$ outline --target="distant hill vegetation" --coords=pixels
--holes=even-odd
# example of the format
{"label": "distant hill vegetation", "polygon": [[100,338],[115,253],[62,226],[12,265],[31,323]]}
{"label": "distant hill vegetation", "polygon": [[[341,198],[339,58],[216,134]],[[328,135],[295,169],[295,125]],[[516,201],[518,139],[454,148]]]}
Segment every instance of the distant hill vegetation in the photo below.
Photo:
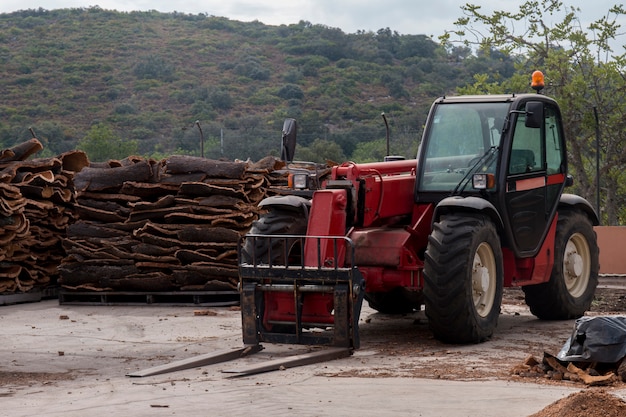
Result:
{"label": "distant hill vegetation", "polygon": [[84,9],[28,10],[0,15],[0,146],[5,148],[30,138],[30,127],[45,144],[45,155],[54,155],[83,146],[90,140],[99,139],[110,145],[88,155],[93,160],[112,158],[119,149],[150,157],[161,157],[177,153],[219,158],[257,160],[268,154],[278,155],[283,118],[292,117],[299,121],[296,160],[345,159],[364,161],[381,159],[385,152],[385,127],[380,113],[385,113],[391,125],[391,153],[414,157],[427,111],[433,99],[472,82],[474,73],[490,74],[494,80],[507,79],[514,71],[512,59],[498,53],[473,55],[467,48],[445,49],[426,35],[401,35],[389,28],[348,34],[338,29],[303,21],[292,25],[271,26],[256,22],[245,23],[203,14],[144,12],[121,13],[93,7]]}

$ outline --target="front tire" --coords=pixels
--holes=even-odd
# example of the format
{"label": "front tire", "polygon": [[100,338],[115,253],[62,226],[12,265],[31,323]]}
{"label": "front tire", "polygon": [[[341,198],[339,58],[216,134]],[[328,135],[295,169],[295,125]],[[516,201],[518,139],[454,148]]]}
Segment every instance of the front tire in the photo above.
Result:
{"label": "front tire", "polygon": [[424,270],[424,290],[425,312],[428,318],[430,328],[436,338],[447,343],[478,343],[490,338],[497,325],[502,298],[503,284],[503,261],[499,237],[494,225],[486,216],[478,214],[447,215],[434,224],[425,255]]}
{"label": "front tire", "polygon": [[[260,239],[246,238],[241,252],[242,262],[247,263],[285,265],[287,261],[292,265],[302,265],[300,239]],[[267,235],[306,235],[308,219],[302,211],[270,207],[268,212],[262,215],[253,224],[248,234]],[[284,258],[287,253],[287,259]]]}
{"label": "front tire", "polygon": [[[260,238],[246,237],[241,252],[241,261],[247,264],[264,265],[284,265],[299,266],[303,264],[302,253],[302,240],[298,238]],[[308,220],[303,212],[299,210],[292,210],[270,206],[267,212],[261,215],[253,224],[248,234],[257,235],[293,235],[297,236],[306,235]],[[264,306],[273,306],[284,303],[288,303],[294,299],[288,294],[267,292],[263,294],[264,301],[259,307],[259,314],[264,317],[262,326],[268,331],[279,333],[292,334],[296,332],[295,325],[276,324],[270,323]],[[247,322],[244,320],[244,328]],[[252,333],[258,333],[257,329]]]}
{"label": "front tire", "polygon": [[598,281],[599,263],[599,252],[596,235],[591,222],[587,216],[580,212],[572,211],[559,212],[554,248],[554,257],[555,261],[549,281],[543,284],[524,286],[525,300],[532,314],[543,320],[563,320],[579,318],[591,307]]}

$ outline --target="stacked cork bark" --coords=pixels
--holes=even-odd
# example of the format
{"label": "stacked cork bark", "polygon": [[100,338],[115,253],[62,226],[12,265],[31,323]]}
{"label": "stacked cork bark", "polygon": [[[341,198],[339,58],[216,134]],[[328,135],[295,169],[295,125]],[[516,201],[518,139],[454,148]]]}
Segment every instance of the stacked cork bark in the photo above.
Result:
{"label": "stacked cork bark", "polygon": [[173,156],[159,162],[137,157],[84,168],[73,178],[77,194],[76,210],[80,219],[68,227],[64,245],[67,255],[59,267],[63,289],[71,291],[206,291],[237,290],[237,240],[247,232],[258,213],[257,203],[265,196],[272,172],[278,163],[274,158],[267,158],[255,164],[241,162],[219,161],[187,156]]}
{"label": "stacked cork bark", "polygon": [[87,156],[83,152],[75,151],[51,158],[26,160],[31,156],[42,150],[42,144],[35,138],[0,153],[0,294],[25,293],[35,290],[45,289],[56,284],[58,276],[57,268],[65,254],[62,243],[67,227],[76,219],[74,186],[72,182],[74,174],[88,164]]}
{"label": "stacked cork bark", "polygon": [[207,160],[203,158],[175,156],[159,161],[136,157],[99,164],[90,163],[85,152],[73,151],[51,158],[29,159],[44,148],[36,138],[0,152],[0,297],[60,286],[66,291],[134,291],[138,292],[181,291],[235,291],[237,284],[237,242],[258,216],[257,204],[268,193],[269,187],[284,183],[281,162],[270,156],[257,163]]}

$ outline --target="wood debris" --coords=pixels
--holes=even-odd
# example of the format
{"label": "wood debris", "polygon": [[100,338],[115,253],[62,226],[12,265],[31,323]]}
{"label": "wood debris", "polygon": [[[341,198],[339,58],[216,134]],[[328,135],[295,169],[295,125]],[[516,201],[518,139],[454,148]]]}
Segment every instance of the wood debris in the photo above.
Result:
{"label": "wood debris", "polygon": [[626,382],[626,361],[623,360],[616,364],[596,363],[576,363],[559,361],[556,357],[544,351],[544,356],[542,361],[538,361],[535,357],[531,355],[527,357],[523,363],[514,367],[510,373],[523,377],[542,378],[558,381],[562,380],[567,381],[583,383],[588,386],[599,386],[610,385],[619,381]]}

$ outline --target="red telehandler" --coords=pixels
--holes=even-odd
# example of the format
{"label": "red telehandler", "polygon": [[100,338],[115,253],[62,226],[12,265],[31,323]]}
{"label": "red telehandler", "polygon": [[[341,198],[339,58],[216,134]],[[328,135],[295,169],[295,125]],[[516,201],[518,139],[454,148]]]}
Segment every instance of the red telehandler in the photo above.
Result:
{"label": "red telehandler", "polygon": [[533,74],[534,94],[441,97],[435,101],[429,113],[416,159],[360,164],[347,162],[333,168],[330,179],[309,199],[294,195],[272,198],[262,203],[267,212],[255,223],[240,247],[240,286],[244,344],[257,346],[260,342],[314,344],[359,348],[358,321],[363,298],[380,313],[406,313],[423,308],[435,338],[448,343],[479,343],[489,338],[496,329],[504,287],[521,286],[532,314],[544,320],[579,318],[590,307],[598,281],[599,251],[593,226],[600,222],[592,206],[581,197],[563,192],[573,182],[567,171],[566,141],[558,103],[539,92],[543,86],[543,74]]}

